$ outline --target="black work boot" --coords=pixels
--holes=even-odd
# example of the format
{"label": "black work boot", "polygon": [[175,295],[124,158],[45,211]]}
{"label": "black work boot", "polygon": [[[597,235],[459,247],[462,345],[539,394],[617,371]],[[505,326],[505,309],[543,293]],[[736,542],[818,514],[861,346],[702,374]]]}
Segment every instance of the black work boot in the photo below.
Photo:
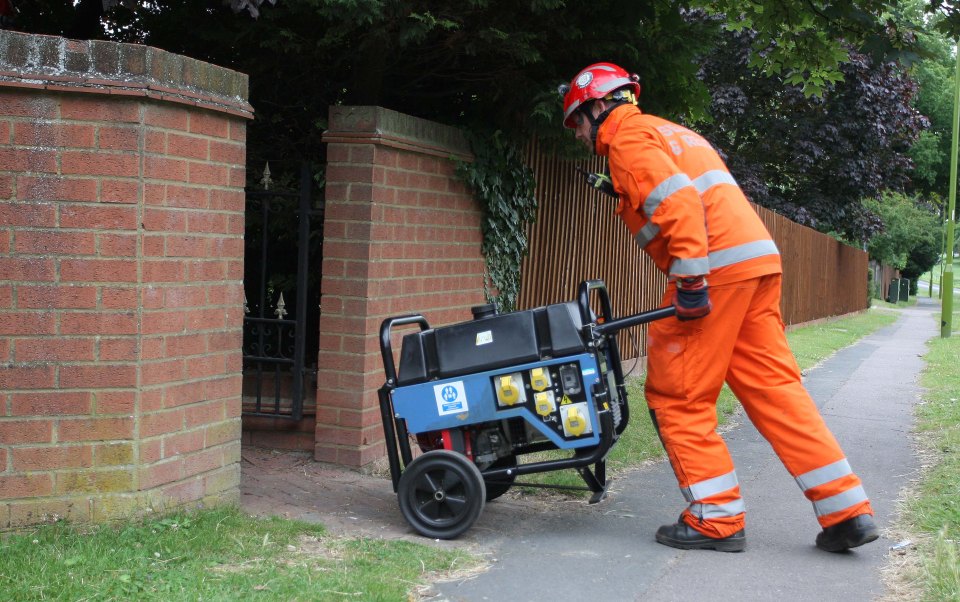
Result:
{"label": "black work boot", "polygon": [[816,547],[829,552],[839,552],[865,544],[876,540],[879,536],[878,530],[873,519],[870,514],[862,514],[846,520],[830,527],[825,528],[816,536]]}
{"label": "black work boot", "polygon": [[661,526],[656,533],[655,538],[657,542],[672,547],[680,549],[709,549],[727,552],[740,552],[745,550],[745,528],[725,538],[711,538],[699,532],[688,525],[681,519],[678,523]]}

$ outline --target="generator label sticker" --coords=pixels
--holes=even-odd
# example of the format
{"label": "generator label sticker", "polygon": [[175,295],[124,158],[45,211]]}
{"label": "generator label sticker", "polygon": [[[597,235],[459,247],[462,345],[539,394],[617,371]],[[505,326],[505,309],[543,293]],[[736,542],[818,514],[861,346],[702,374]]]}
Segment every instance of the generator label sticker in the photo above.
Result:
{"label": "generator label sticker", "polygon": [[492,331],[485,331],[477,333],[476,338],[476,346],[479,346],[491,343],[493,342],[493,338]]}
{"label": "generator label sticker", "polygon": [[463,381],[452,382],[434,386],[435,397],[439,416],[457,414],[469,411],[468,402],[463,383]]}

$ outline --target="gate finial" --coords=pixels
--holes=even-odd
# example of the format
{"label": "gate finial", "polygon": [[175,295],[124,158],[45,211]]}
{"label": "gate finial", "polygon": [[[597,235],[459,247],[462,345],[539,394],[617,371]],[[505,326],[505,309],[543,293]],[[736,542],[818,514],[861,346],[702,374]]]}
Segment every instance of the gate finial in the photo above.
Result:
{"label": "gate finial", "polygon": [[271,173],[269,166],[269,162],[266,162],[265,167],[263,171],[263,175],[260,182],[264,190],[268,190],[271,184],[272,184]]}
{"label": "gate finial", "polygon": [[283,293],[281,292],[276,308],[274,312],[278,319],[284,319],[288,312],[285,309],[285,302],[283,297]]}

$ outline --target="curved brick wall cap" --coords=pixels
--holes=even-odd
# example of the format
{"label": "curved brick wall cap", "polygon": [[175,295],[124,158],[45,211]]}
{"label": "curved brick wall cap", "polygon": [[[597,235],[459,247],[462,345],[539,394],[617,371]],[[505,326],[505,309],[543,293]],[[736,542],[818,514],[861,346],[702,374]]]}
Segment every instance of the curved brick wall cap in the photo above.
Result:
{"label": "curved brick wall cap", "polygon": [[0,30],[0,87],[39,88],[55,90],[97,92],[150,97],[198,106],[251,118],[253,110],[248,101],[248,75],[148,46],[101,41],[78,41],[52,36],[29,34]]}

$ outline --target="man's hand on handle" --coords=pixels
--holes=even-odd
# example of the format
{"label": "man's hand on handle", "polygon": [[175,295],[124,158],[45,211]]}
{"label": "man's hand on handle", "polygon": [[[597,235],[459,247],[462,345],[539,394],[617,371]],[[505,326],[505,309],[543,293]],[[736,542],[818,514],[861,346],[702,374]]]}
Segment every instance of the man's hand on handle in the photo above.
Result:
{"label": "man's hand on handle", "polygon": [[702,318],[711,312],[712,305],[709,299],[706,279],[702,276],[678,278],[676,282],[676,293],[674,299],[677,318],[682,321],[687,321]]}

